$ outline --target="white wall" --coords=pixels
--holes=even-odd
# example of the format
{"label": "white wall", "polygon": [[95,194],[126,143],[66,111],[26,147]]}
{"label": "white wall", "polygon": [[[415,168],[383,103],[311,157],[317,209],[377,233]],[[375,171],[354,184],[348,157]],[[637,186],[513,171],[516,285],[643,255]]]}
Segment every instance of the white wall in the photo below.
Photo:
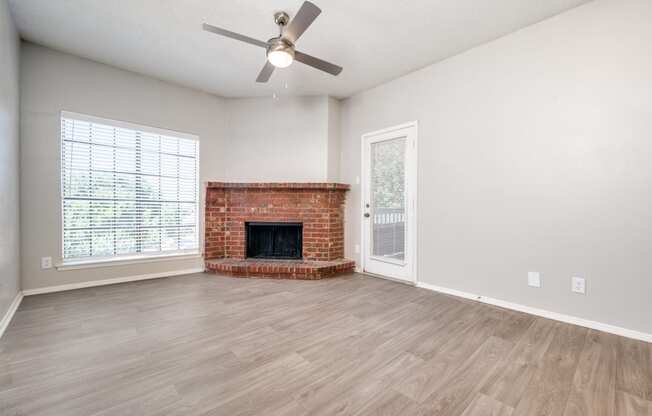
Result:
{"label": "white wall", "polygon": [[60,229],[61,217],[59,182],[60,178],[60,111],[65,110],[195,134],[200,137],[200,176],[202,181],[224,177],[225,104],[223,99],[211,95],[139,75],[28,43],[23,43],[21,66],[21,142],[22,266],[22,285],[25,290],[67,284],[145,274],[191,269],[203,266],[201,259],[191,259],[71,271],[40,270],[41,256],[52,256],[56,263],[61,257]]}
{"label": "white wall", "polygon": [[6,0],[0,0],[0,319],[2,319],[20,288],[20,267],[19,206],[19,51],[20,41],[11,17]]}
{"label": "white wall", "polygon": [[[364,133],[414,120],[419,121],[419,281],[581,317],[652,334],[652,277],[652,93],[652,3],[648,0],[598,0],[343,101],[341,180],[352,184],[360,173],[360,136]],[[358,259],[352,247],[360,241],[359,186],[354,186],[347,203],[346,256]],[[587,296],[572,294],[569,287],[573,274],[587,278]],[[538,290],[526,286],[527,271],[541,271],[544,286]]]}

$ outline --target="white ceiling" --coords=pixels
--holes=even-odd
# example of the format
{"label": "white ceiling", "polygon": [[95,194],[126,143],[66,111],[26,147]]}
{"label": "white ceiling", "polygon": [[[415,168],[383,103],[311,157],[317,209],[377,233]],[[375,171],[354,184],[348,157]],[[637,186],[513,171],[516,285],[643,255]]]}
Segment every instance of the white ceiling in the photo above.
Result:
{"label": "white ceiling", "polygon": [[328,94],[340,98],[382,83],[549,17],[589,0],[312,0],[324,11],[297,43],[297,49],[345,67],[344,72],[335,77],[297,63],[286,69],[277,69],[267,86],[255,83],[255,79],[265,60],[264,49],[202,31],[200,26],[205,22],[263,40],[277,34],[272,13],[283,9],[293,16],[304,0],[9,0],[13,15],[24,39],[97,61],[223,96],[234,97],[278,94]]}

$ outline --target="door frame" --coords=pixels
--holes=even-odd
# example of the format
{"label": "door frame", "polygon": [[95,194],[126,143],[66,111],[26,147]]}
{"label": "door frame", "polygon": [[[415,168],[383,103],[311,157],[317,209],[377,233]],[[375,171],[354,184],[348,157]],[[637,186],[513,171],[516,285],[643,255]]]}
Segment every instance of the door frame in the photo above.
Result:
{"label": "door frame", "polygon": [[[418,285],[418,229],[417,225],[418,205],[418,121],[414,120],[406,123],[366,133],[361,136],[361,144],[360,207],[359,215],[360,221],[360,269],[362,273],[386,279],[414,285]],[[365,271],[366,251],[365,220],[362,218],[365,211],[365,197],[367,189],[366,160],[366,144],[367,138],[400,130],[407,128],[414,128],[414,139],[412,145],[413,156],[410,163],[407,167],[406,172],[409,193],[412,197],[409,209],[411,208],[410,215],[408,215],[407,230],[406,238],[408,243],[409,250],[408,250],[412,263],[412,280],[406,281],[395,279],[389,276],[385,276],[369,273]]]}

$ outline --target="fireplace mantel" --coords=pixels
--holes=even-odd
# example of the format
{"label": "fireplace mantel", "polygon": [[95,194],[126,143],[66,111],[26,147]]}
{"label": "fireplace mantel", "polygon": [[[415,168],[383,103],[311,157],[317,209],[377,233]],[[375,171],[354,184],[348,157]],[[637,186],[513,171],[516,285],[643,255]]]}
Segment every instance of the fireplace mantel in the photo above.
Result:
{"label": "fireplace mantel", "polygon": [[[268,277],[302,279],[322,278],[353,271],[355,263],[344,258],[344,214],[345,194],[350,189],[349,185],[339,183],[257,182],[218,182],[210,181],[206,183],[205,232],[205,254],[207,270],[243,277]],[[298,223],[302,225],[303,243],[301,260],[282,264],[275,260],[260,260],[247,258],[246,245],[246,224],[252,222]]]}
{"label": "fireplace mantel", "polygon": [[346,184],[326,182],[312,182],[308,183],[296,182],[272,182],[268,183],[256,182],[218,182],[210,181],[206,183],[206,189],[253,189],[276,190],[284,190],[288,189],[301,190],[336,190],[347,191],[350,189],[350,185]]}

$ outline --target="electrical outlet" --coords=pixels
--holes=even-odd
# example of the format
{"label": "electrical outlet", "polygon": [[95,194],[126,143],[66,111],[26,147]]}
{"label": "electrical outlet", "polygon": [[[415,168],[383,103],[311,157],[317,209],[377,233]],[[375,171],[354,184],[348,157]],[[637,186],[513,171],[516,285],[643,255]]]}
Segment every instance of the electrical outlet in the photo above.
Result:
{"label": "electrical outlet", "polygon": [[360,253],[361,249],[359,244],[356,244],[354,249],[355,251],[355,253]]}
{"label": "electrical outlet", "polygon": [[50,257],[42,257],[41,260],[41,268],[44,269],[48,269],[52,268],[52,258]]}
{"label": "electrical outlet", "polygon": [[572,277],[572,286],[571,291],[577,293],[582,294],[586,294],[586,283],[584,278],[578,277]]}
{"label": "electrical outlet", "polygon": [[528,285],[532,287],[540,288],[541,286],[540,272],[528,272]]}

